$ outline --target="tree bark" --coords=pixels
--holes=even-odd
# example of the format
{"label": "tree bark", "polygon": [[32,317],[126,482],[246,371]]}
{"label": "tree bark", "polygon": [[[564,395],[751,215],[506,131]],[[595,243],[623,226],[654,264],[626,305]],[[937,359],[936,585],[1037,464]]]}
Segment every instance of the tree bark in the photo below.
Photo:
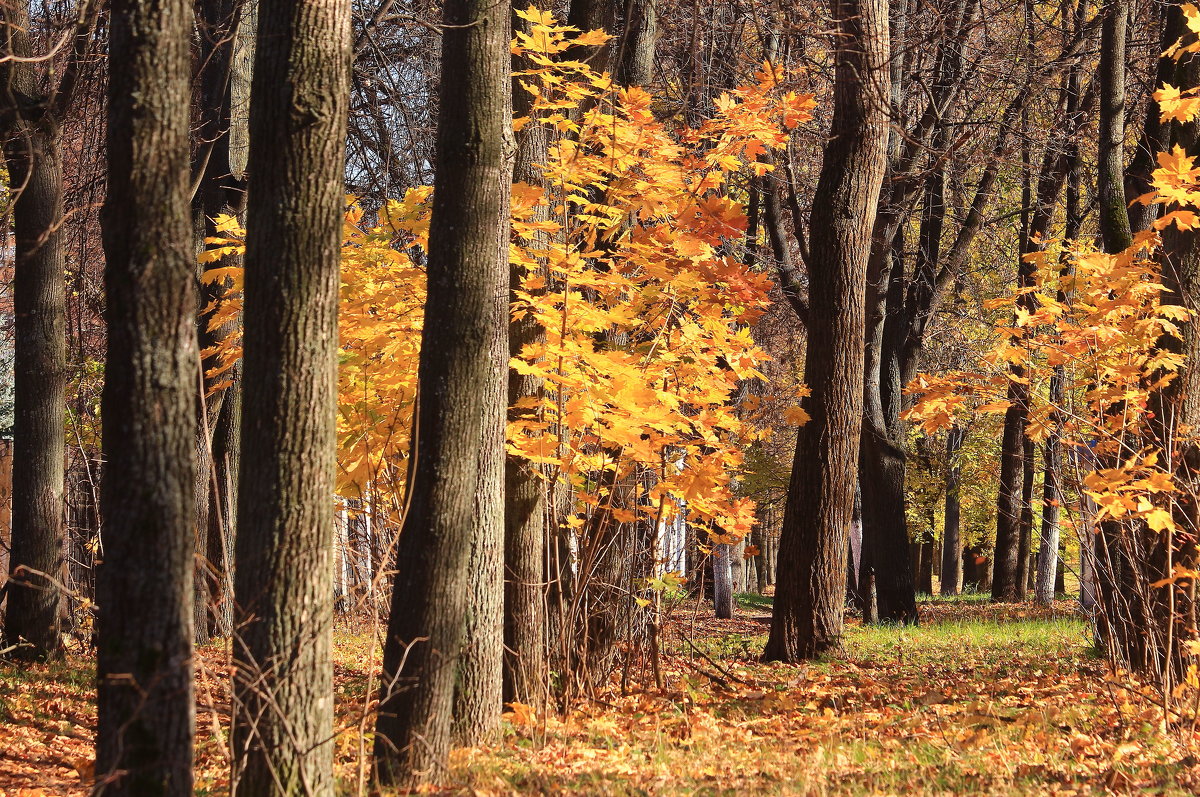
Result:
{"label": "tree bark", "polygon": [[959,455],[964,439],[964,430],[956,425],[949,430],[946,444],[947,466],[945,486],[946,491],[942,548],[942,559],[940,585],[940,594],[944,596],[959,595],[963,583],[960,492],[961,488],[961,466]]}
{"label": "tree bark", "polygon": [[101,498],[103,560],[97,577],[98,629],[98,720],[96,773],[106,795],[190,795],[192,791],[193,686],[192,601],[195,450],[193,434],[198,355],[195,329],[196,297],[188,188],[188,108],[190,4],[182,0],[114,0],[111,10],[108,110],[108,191],[102,214],[106,267],[108,349],[102,407],[104,467]]}
{"label": "tree bark", "polygon": [[[1059,565],[1060,508],[1063,497],[1060,486],[1061,478],[1061,423],[1057,411],[1052,421],[1052,428],[1044,446],[1043,491],[1043,506],[1035,589],[1035,602],[1049,606],[1055,598],[1055,582]],[[1062,406],[1064,398],[1063,377],[1056,369],[1051,378],[1049,398],[1051,405]]]}
{"label": "tree bark", "polygon": [[[1186,307],[1194,316],[1179,324],[1179,334],[1164,334],[1157,343],[1160,349],[1183,354],[1185,365],[1173,381],[1151,395],[1149,404],[1153,414],[1148,442],[1172,453],[1171,467],[1179,490],[1170,507],[1176,528],[1173,533],[1144,530],[1143,546],[1148,562],[1143,565],[1146,581],[1168,578],[1176,567],[1197,568],[1197,533],[1200,528],[1200,505],[1196,498],[1200,485],[1200,448],[1182,430],[1200,425],[1200,370],[1193,366],[1200,353],[1200,335],[1194,315],[1200,306],[1196,299],[1200,286],[1200,236],[1171,225],[1162,231],[1162,304]],[[1143,637],[1153,641],[1155,662],[1161,667],[1167,690],[1187,673],[1186,643],[1196,638],[1197,616],[1194,584],[1182,579],[1150,594],[1150,613],[1156,628],[1136,631],[1134,638]],[[1182,147],[1193,158],[1200,152],[1200,123],[1170,125],[1171,144]],[[1175,67],[1172,84],[1194,86],[1200,83],[1200,62],[1193,56],[1183,58]],[[1184,28],[1179,7],[1172,7],[1168,25],[1176,30]]]}
{"label": "tree bark", "polygon": [[[884,271],[887,276],[887,292],[883,304],[884,320],[877,333],[877,345],[868,345],[866,352],[866,387],[864,399],[864,425],[861,445],[859,482],[862,495],[864,542],[872,574],[869,585],[874,596],[874,607],[864,614],[871,622],[916,623],[918,619],[915,598],[917,573],[910,565],[905,491],[907,456],[904,426],[900,419],[903,383],[901,353],[904,330],[905,277],[903,263],[903,230],[898,230]],[[929,239],[927,228],[923,240]]]}
{"label": "tree bark", "polygon": [[[509,348],[508,333],[508,291],[498,290],[493,293],[488,311],[492,333],[485,350],[491,361],[483,388],[482,431],[478,477],[475,491],[476,515],[468,564],[468,595],[465,632],[455,698],[453,736],[459,746],[475,746],[493,741],[498,732],[503,701],[505,510],[505,433],[506,427]],[[502,250],[497,257],[502,263],[508,259],[508,238],[501,242]]]}
{"label": "tree bark", "polygon": [[[64,580],[64,467],[66,360],[63,224],[63,191],[59,120],[42,89],[36,61],[7,60],[0,67],[0,119],[12,206],[14,243],[14,405],[10,574],[4,634],[9,644],[21,644],[13,653],[17,658],[40,659],[59,656],[62,651],[62,588]],[[4,55],[31,60],[29,4],[17,1],[0,9],[5,39]]]}
{"label": "tree bark", "polygon": [[713,546],[713,599],[716,619],[733,619],[733,603],[732,546],[726,543],[718,543]]}
{"label": "tree bark", "polygon": [[398,565],[384,650],[383,675],[375,748],[378,783],[406,787],[443,780],[449,749],[454,686],[465,630],[467,584],[463,574],[469,562],[486,403],[492,399],[483,388],[494,361],[486,348],[499,326],[507,349],[506,325],[491,312],[497,295],[507,296],[509,277],[506,250],[509,226],[511,99],[509,40],[510,3],[487,0],[448,0],[445,4],[436,171],[427,268],[429,279],[419,376],[417,438],[420,451],[410,472],[412,501],[396,551]]}
{"label": "tree bark", "polygon": [[[510,454],[505,461],[505,530],[504,699],[540,708],[546,703],[548,682],[547,593],[545,584],[551,573],[547,555],[552,537],[559,527],[548,493],[551,488],[544,468]],[[513,180],[548,189],[537,166],[547,160],[548,132],[545,125],[531,122],[517,132]],[[513,420],[532,415],[532,411],[515,408],[520,399],[535,399],[543,396],[543,380],[538,376],[508,369],[508,404]],[[546,332],[534,317],[527,316],[509,321],[509,354],[517,357],[525,346],[543,344]],[[531,112],[532,96],[514,80],[512,91],[514,117],[526,116]],[[510,295],[523,288],[524,269],[513,266],[510,272]],[[513,71],[529,68],[524,58],[514,57]],[[538,220],[549,220],[549,206],[537,209]],[[518,30],[529,23],[513,15],[513,27]]]}
{"label": "tree bark", "polygon": [[1121,252],[1131,245],[1132,238],[1124,191],[1125,90],[1126,70],[1126,33],[1129,10],[1128,0],[1110,0],[1103,12],[1099,69],[1100,97],[1098,169],[1097,188],[1100,216],[1100,229],[1104,250],[1109,253]]}
{"label": "tree bark", "polygon": [[1033,441],[1027,436],[1023,436],[1022,445],[1022,481],[1020,522],[1020,532],[1018,542],[1017,600],[1024,601],[1033,575],[1032,562],[1032,539],[1034,515],[1032,502],[1035,478],[1035,447]]}
{"label": "tree bark", "polygon": [[887,145],[887,99],[884,95],[889,54],[887,4],[876,0],[832,0],[830,9],[836,23],[834,117],[810,218],[810,310],[805,378],[812,392],[806,401],[811,420],[800,429],[778,558],[786,574],[777,587],[770,635],[764,653],[764,660],[797,661],[840,648],[844,614],[846,535],[853,509],[863,404],[865,305],[866,270]]}
{"label": "tree bark", "polygon": [[331,660],[333,508],[335,453],[337,314],[344,201],[342,191],[350,67],[350,3],[345,0],[259,0],[251,109],[249,169],[255,183],[247,218],[241,468],[239,475],[236,591],[239,638],[234,643],[234,794],[332,794],[333,713]]}

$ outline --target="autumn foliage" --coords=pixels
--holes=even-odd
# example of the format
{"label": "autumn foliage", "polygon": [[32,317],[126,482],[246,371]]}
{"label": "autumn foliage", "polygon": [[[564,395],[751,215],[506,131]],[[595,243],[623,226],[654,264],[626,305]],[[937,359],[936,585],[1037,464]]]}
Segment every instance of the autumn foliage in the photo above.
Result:
{"label": "autumn foliage", "polygon": [[[513,318],[532,317],[545,331],[544,342],[524,347],[510,367],[544,379],[543,395],[520,402],[508,430],[509,451],[548,467],[549,480],[569,484],[578,511],[565,521],[578,529],[599,508],[619,522],[633,521],[635,512],[665,520],[686,505],[692,523],[707,526],[716,541],[743,537],[754,522],[754,502],[736,496],[731,484],[743,462],[743,447],[765,433],[733,399],[742,380],[763,378],[758,369],[766,357],[749,331],[768,303],[769,279],[740,260],[748,217],[737,196],[745,192],[745,177],[772,169],[759,156],[785,145],[789,131],[808,119],[813,98],[783,89],[781,70],[765,63],[753,83],[718,97],[715,115],[696,128],[675,128],[655,117],[653,97],[638,88],[623,90],[571,54],[606,38],[599,30],[584,34],[556,23],[548,12],[517,12],[531,23],[530,32],[518,34],[513,48],[536,66],[518,77],[534,99],[531,113],[514,125],[544,125],[553,139],[547,162],[537,165],[546,187],[514,185],[511,263],[522,275],[512,308]],[[339,496],[356,499],[369,493],[399,521],[415,396],[424,293],[423,248],[427,240],[431,190],[419,187],[369,213],[349,197],[343,249],[339,384]],[[639,467],[657,475],[648,501],[629,508],[613,504],[610,486]],[[210,263],[241,247],[244,233],[232,218],[222,218],[201,260]],[[210,326],[225,325],[241,311],[236,298],[207,309]],[[218,352],[222,364],[209,377],[231,367],[241,353],[238,336],[229,336]],[[241,282],[237,268],[206,270],[205,279]]]}

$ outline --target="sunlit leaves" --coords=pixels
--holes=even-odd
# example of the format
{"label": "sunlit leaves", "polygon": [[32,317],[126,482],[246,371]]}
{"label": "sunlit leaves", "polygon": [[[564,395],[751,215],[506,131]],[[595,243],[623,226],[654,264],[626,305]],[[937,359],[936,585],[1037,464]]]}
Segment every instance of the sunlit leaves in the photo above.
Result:
{"label": "sunlit leaves", "polygon": [[[509,452],[545,467],[546,478],[563,480],[578,498],[577,512],[565,518],[571,528],[584,528],[587,515],[603,507],[617,522],[632,522],[638,514],[669,515],[685,502],[693,522],[709,525],[716,540],[732,540],[751,529],[754,503],[734,497],[732,481],[743,461],[740,447],[762,434],[732,403],[740,381],[760,378],[765,356],[747,330],[767,305],[770,280],[732,257],[730,245],[746,234],[746,212],[727,190],[735,175],[760,171],[758,156],[787,142],[787,132],[808,118],[813,99],[783,89],[781,71],[765,65],[752,84],[722,96],[715,115],[695,129],[671,129],[654,117],[652,97],[641,89],[613,91],[610,79],[568,55],[572,48],[600,45],[608,36],[558,25],[550,13],[531,8],[517,13],[530,24],[513,45],[533,67],[518,76],[533,98],[531,116],[515,123],[544,125],[551,137],[549,156],[539,167],[546,187],[518,183],[513,187],[511,264],[525,273],[513,293],[512,317],[535,321],[545,332],[544,341],[524,347],[509,363],[515,372],[541,379],[542,395],[521,400],[508,430]],[[401,506],[413,412],[425,289],[420,253],[428,241],[430,189],[424,186],[383,204],[372,218],[351,200],[344,223],[339,370],[339,494],[349,498],[368,494],[392,507]],[[648,501],[631,508],[614,505],[608,483],[646,469],[657,474]],[[201,261],[212,262],[243,249],[244,233],[233,218],[222,217]],[[240,355],[240,335],[229,335],[212,353],[220,363],[209,377],[230,370]],[[207,310],[214,325],[236,321],[241,305],[236,295]],[[240,284],[240,269],[210,269],[204,278]],[[800,424],[808,417],[796,406],[790,420]]]}

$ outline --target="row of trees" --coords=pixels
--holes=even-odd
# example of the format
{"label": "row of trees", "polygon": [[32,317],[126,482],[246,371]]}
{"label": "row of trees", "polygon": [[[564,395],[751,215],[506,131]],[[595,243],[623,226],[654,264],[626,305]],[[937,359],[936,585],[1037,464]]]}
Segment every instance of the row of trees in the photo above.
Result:
{"label": "row of trees", "polygon": [[[117,1],[6,6],[3,114],[15,243],[16,391],[12,558],[4,633],[18,655],[55,656],[63,645],[64,405],[83,390],[68,368],[67,214],[62,138],[106,71],[102,435],[71,417],[80,450],[101,441],[100,477],[96,636],[100,682],[99,774],[113,793],[190,792],[193,644],[219,633],[233,640],[235,789],[245,794],[331,791],[334,493],[373,526],[370,591],[390,595],[374,751],[379,782],[407,786],[442,778],[450,745],[489,739],[506,700],[542,709],[658,669],[667,531],[687,512],[686,575],[699,586],[707,552],[720,609],[729,609],[729,555],[740,540],[767,540],[753,507],[783,503],[776,600],[766,658],[793,662],[839,648],[849,582],[868,621],[917,622],[909,554],[910,420],[949,432],[943,589],[957,589],[961,539],[951,498],[969,379],[922,377],[920,405],[903,388],[931,366],[965,369],[993,345],[992,400],[971,407],[1002,412],[992,596],[1022,598],[1033,544],[1036,439],[1045,449],[1038,597],[1052,597],[1062,508],[1085,488],[1096,502],[1082,541],[1097,569],[1102,629],[1116,660],[1180,676],[1194,529],[1188,460],[1190,316],[1159,309],[1188,303],[1192,222],[1162,227],[1164,272],[1139,268],[1161,203],[1125,207],[1136,194],[1187,201],[1150,154],[1192,144],[1190,115],[1164,118],[1126,90],[1134,69],[1188,86],[1189,49],[1159,59],[1195,14],[1128,5],[991,8],[975,0],[920,4],[836,0],[827,10],[729,2],[689,9],[657,0],[573,0],[561,25],[548,1],[526,9],[484,0],[444,0],[438,25],[421,3],[353,7],[347,0]],[[1138,359],[1137,370],[1083,374],[1067,309],[1102,306],[1115,285],[1148,301],[1114,313],[1163,334],[1140,346],[1078,345]],[[1090,271],[1069,255],[1049,266],[1051,236],[1080,243],[1094,227],[1110,260]],[[1101,431],[1118,438],[1082,469],[1112,478],[1073,485],[1062,467]],[[1067,351],[1040,383],[1036,346]],[[1045,276],[1057,268],[1094,280],[1098,293]],[[435,33],[442,51],[438,76],[422,72]],[[1087,183],[1094,172],[1097,221],[1088,227]],[[767,432],[801,426],[795,449]],[[1142,418],[1152,432],[1114,426],[1117,416]],[[1146,464],[1146,445],[1163,450],[1162,465]],[[343,185],[361,193],[348,211]]]}

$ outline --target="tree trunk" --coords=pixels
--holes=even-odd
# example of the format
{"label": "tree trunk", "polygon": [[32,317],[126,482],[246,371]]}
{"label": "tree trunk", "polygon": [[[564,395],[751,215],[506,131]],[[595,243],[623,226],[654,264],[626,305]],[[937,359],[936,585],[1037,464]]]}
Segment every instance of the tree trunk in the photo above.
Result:
{"label": "tree trunk", "polygon": [[991,583],[991,593],[993,600],[1011,602],[1019,599],[1020,524],[1019,487],[1024,460],[1023,449],[1025,418],[1021,387],[1015,382],[1011,382],[1008,390],[1010,405],[1005,413],[1001,449],[1001,463],[997,510],[997,527]]}
{"label": "tree trunk", "polygon": [[935,543],[932,531],[926,531],[920,545],[920,566],[918,572],[918,592],[927,595],[933,595],[933,579],[935,548]]}
{"label": "tree trunk", "polygon": [[862,600],[860,592],[860,565],[862,558],[863,532],[861,490],[856,490],[847,548],[847,601],[861,610],[862,606]]}
{"label": "tree trunk", "polygon": [[[1149,404],[1153,414],[1149,443],[1173,454],[1171,466],[1178,491],[1170,506],[1176,530],[1157,533],[1145,529],[1143,547],[1149,561],[1143,565],[1144,579],[1152,581],[1168,578],[1177,567],[1192,570],[1197,568],[1197,533],[1200,528],[1200,503],[1196,500],[1200,487],[1200,448],[1185,431],[1200,426],[1200,370],[1194,365],[1200,354],[1200,335],[1195,314],[1200,307],[1196,297],[1200,287],[1200,238],[1193,230],[1183,231],[1171,225],[1163,230],[1162,305],[1184,306],[1193,316],[1178,325],[1178,334],[1164,334],[1157,343],[1158,348],[1184,355],[1184,367],[1171,383],[1151,395]],[[1165,688],[1186,676],[1189,659],[1184,652],[1196,638],[1197,616],[1194,582],[1180,580],[1150,594],[1153,634],[1142,632],[1155,643],[1154,657],[1163,670]],[[1182,147],[1188,156],[1195,157],[1200,150],[1200,123],[1171,124],[1171,145]],[[1200,64],[1193,55],[1177,63],[1172,83],[1193,86],[1200,82]],[[1171,7],[1169,25],[1173,32],[1184,27],[1179,7]]]}
{"label": "tree trunk", "polygon": [[350,65],[350,4],[344,0],[260,0],[250,120],[249,170],[255,182],[247,219],[241,467],[239,479],[236,590],[240,639],[234,644],[234,794],[332,794],[332,569],[338,291],[344,203],[342,189]]}
{"label": "tree trunk", "polygon": [[[1035,601],[1046,606],[1053,602],[1063,568],[1059,551],[1061,508],[1064,498],[1062,486],[1064,473],[1061,440],[1064,417],[1061,407],[1065,407],[1065,366],[1058,365],[1053,368],[1048,389],[1049,404],[1053,407],[1049,433],[1044,450],[1043,513]],[[1064,236],[1069,242],[1077,239],[1082,225],[1081,200],[1082,167],[1081,150],[1076,136],[1068,136],[1064,148],[1065,169],[1066,173],[1064,206],[1065,224]],[[1069,72],[1066,83],[1066,116],[1072,128],[1077,131],[1082,117],[1080,109],[1081,70],[1077,66]],[[1070,257],[1062,257],[1060,276],[1067,277],[1074,271]],[[1060,304],[1066,304],[1071,296],[1061,286],[1055,297]],[[1152,124],[1148,119],[1146,129],[1149,136]],[[1080,569],[1081,585],[1085,577],[1085,570]],[[1085,506],[1090,499],[1083,495],[1082,502]],[[1084,526],[1090,531],[1091,524],[1089,520]],[[1075,26],[1082,22],[1076,18]]]}
{"label": "tree trunk", "polygon": [[212,438],[212,454],[215,483],[207,498],[210,502],[208,517],[207,559],[213,586],[209,596],[211,610],[208,614],[210,636],[229,636],[233,630],[233,606],[234,554],[236,534],[237,481],[239,472],[241,425],[241,390],[240,377],[235,373],[233,384],[227,389]]}
{"label": "tree trunk", "polygon": [[[215,0],[197,4],[200,74],[198,78],[200,120],[194,172],[202,175],[193,200],[193,209],[197,251],[204,251],[204,238],[216,234],[214,219],[220,214],[239,215],[244,207],[245,191],[243,181],[233,174],[230,157],[233,57],[242,2],[238,0]],[[203,354],[234,331],[233,324],[209,330],[208,314],[203,312],[196,319],[203,376],[198,377],[196,440],[197,447],[196,522],[195,628],[198,645],[207,642],[213,623],[211,596],[220,592],[219,576],[208,554],[214,547],[209,540],[211,507],[224,499],[213,494],[217,482],[214,478],[213,437],[227,391],[218,385],[228,380],[228,373],[211,379],[207,373],[219,364],[215,354]],[[225,280],[200,280],[201,311],[232,293]],[[241,267],[241,255],[229,255],[210,265],[209,269]]]}
{"label": "tree trunk", "polygon": [[616,79],[620,85],[627,87],[648,85],[653,78],[654,57],[658,32],[656,4],[661,0],[616,0],[616,4],[623,14],[622,35],[619,43],[617,60],[618,68]]}
{"label": "tree trunk", "polygon": [[[550,574],[547,552],[559,525],[547,493],[550,488],[544,468],[510,454],[505,461],[505,516],[504,699],[540,708],[546,703],[548,682],[547,593],[544,584]],[[548,131],[544,124],[531,122],[517,132],[513,181],[547,188],[537,166],[547,159]],[[539,399],[543,393],[543,378],[509,369],[507,406],[514,421],[530,415],[532,411],[515,408],[520,399]],[[546,331],[531,314],[509,322],[509,355],[518,356],[524,347],[543,344]],[[532,96],[514,80],[512,95],[514,117],[526,116],[531,112]],[[524,269],[513,265],[510,274],[510,296],[523,289]],[[530,68],[524,58],[514,57],[513,71]],[[538,220],[549,219],[549,205],[537,209]],[[525,29],[529,23],[513,15],[514,29]]]}
{"label": "tree trunk", "polygon": [[1032,504],[1035,478],[1035,447],[1033,441],[1027,436],[1023,436],[1022,445],[1022,482],[1020,524],[1020,532],[1018,542],[1018,570],[1017,574],[1018,600],[1024,601],[1033,573],[1032,566],[1032,535],[1034,516]]}
{"label": "tree trunk", "polygon": [[952,426],[947,435],[946,453],[947,455],[946,490],[940,586],[940,594],[944,596],[959,595],[963,582],[960,497],[961,483],[961,464],[959,460],[959,453],[964,440],[964,432],[960,426]]}
{"label": "tree trunk", "polygon": [[[240,362],[227,377],[232,382],[225,390],[218,418],[212,433],[211,446],[215,483],[209,493],[209,527],[207,563],[215,590],[210,596],[210,635],[227,636],[233,633],[235,562],[238,486],[241,445],[242,367]],[[231,176],[244,188],[248,157],[250,92],[253,69],[258,0],[241,0],[230,77],[230,113],[226,152]],[[244,200],[237,208],[245,215]]]}
{"label": "tree trunk", "polygon": [[861,472],[865,561],[869,563],[871,575],[869,581],[875,597],[876,613],[872,622],[916,623],[917,619],[915,596],[915,572],[911,569],[908,556],[909,544],[907,523],[904,518],[905,502],[904,498],[906,455],[887,434],[873,424],[867,424],[862,435],[863,468]]}
{"label": "tree trunk", "polygon": [[11,190],[17,193],[13,209],[16,266],[14,279],[15,357],[12,498],[12,544],[5,634],[10,643],[27,643],[13,652],[19,658],[47,658],[62,653],[62,586],[64,582],[64,397],[66,368],[64,276],[65,262],[59,228],[62,222],[62,180],[57,125],[47,120],[25,126],[5,146]]}
{"label": "tree trunk", "polygon": [[726,543],[718,543],[713,546],[713,598],[716,619],[733,619],[733,601],[732,546]]}
{"label": "tree trunk", "polygon": [[1124,158],[1125,125],[1126,39],[1127,20],[1129,12],[1128,0],[1109,0],[1103,12],[1105,16],[1102,26],[1099,72],[1100,96],[1098,169],[1097,188],[1100,216],[1100,230],[1104,250],[1109,253],[1121,252],[1131,245],[1132,237],[1124,190],[1125,163]]}
{"label": "tree trunk", "polygon": [[[9,644],[22,644],[13,653],[18,658],[41,659],[62,654],[62,586],[64,582],[64,468],[66,359],[63,224],[63,194],[59,123],[46,95],[42,96],[37,62],[8,61],[0,67],[4,89],[0,97],[0,114],[13,217],[15,267],[13,284],[14,334],[14,404],[10,574],[4,634]],[[20,1],[0,9],[6,56],[31,59],[29,4]]]}
{"label": "tree trunk", "polygon": [[889,55],[887,4],[874,0],[831,0],[831,12],[836,23],[834,117],[810,218],[810,309],[805,378],[812,392],[805,402],[812,420],[800,429],[778,557],[787,574],[777,587],[771,630],[763,659],[794,662],[840,648],[844,614],[846,534],[853,510],[863,402],[866,267],[887,146],[887,104],[883,86]]}
{"label": "tree trunk", "polygon": [[452,703],[465,627],[467,584],[464,574],[470,557],[486,403],[496,400],[484,390],[494,362],[487,348],[498,328],[507,350],[506,319],[494,313],[496,295],[507,296],[509,280],[506,250],[509,227],[511,96],[509,43],[510,4],[488,0],[449,0],[445,3],[436,172],[427,266],[429,281],[419,374],[417,437],[421,451],[410,471],[411,503],[397,550],[398,563],[384,652],[383,679],[375,746],[376,774],[381,785],[409,787],[443,780],[449,751]]}
{"label": "tree trunk", "polygon": [[[1037,564],[1037,576],[1035,588],[1035,602],[1046,605],[1053,603],[1055,591],[1055,580],[1059,565],[1058,549],[1059,545],[1060,508],[1063,498],[1060,486],[1061,476],[1061,464],[1060,421],[1056,412],[1044,449],[1044,475],[1042,521]],[[1051,377],[1050,389],[1050,403],[1056,407],[1063,405],[1064,395],[1063,385],[1064,375],[1057,366]]]}
{"label": "tree trunk", "polygon": [[[476,746],[494,741],[498,732],[503,701],[505,510],[505,432],[506,428],[509,348],[508,333],[508,291],[495,291],[488,311],[493,331],[485,347],[491,363],[484,385],[482,415],[482,440],[475,496],[476,513],[468,565],[468,595],[465,633],[454,704],[453,739],[459,746]],[[496,257],[502,262],[508,259],[508,238],[501,242],[502,252]]]}
{"label": "tree trunk", "polygon": [[195,328],[197,304],[188,189],[189,128],[188,109],[190,4],[181,0],[114,0],[111,11],[108,108],[108,190],[102,214],[106,267],[108,349],[102,410],[105,465],[101,493],[103,562],[97,576],[98,629],[98,719],[96,772],[106,795],[192,795],[193,682],[192,601],[195,450],[193,433],[198,355]]}

